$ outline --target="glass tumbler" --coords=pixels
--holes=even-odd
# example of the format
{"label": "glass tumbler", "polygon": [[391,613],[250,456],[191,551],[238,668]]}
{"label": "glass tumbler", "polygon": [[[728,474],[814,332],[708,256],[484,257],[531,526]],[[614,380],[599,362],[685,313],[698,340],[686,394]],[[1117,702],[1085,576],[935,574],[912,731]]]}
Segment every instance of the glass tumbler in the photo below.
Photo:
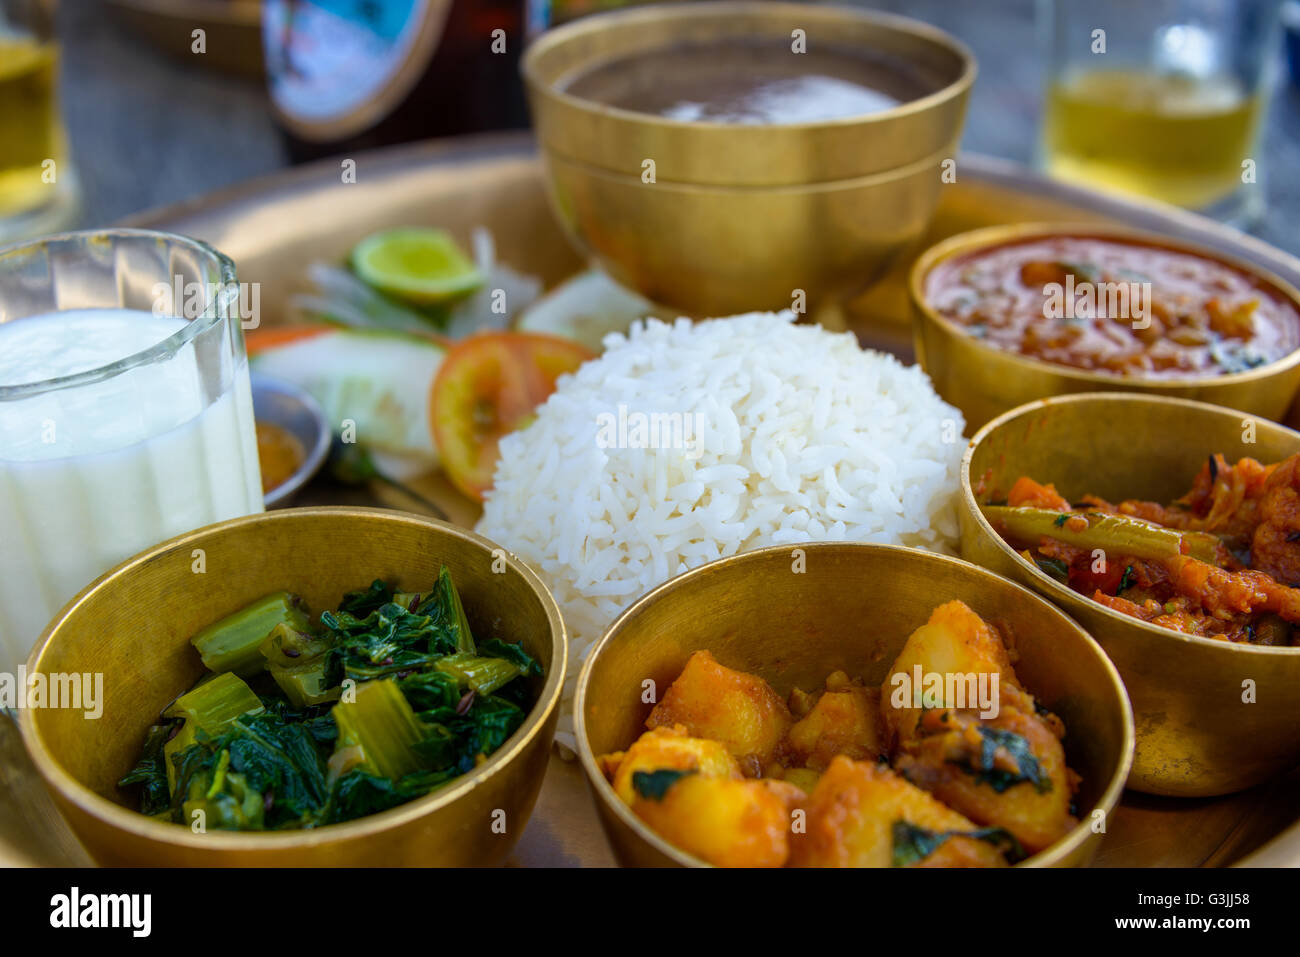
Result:
{"label": "glass tumbler", "polygon": [[1268,91],[1279,43],[1279,0],[1039,0],[1039,20],[1046,54],[1047,84],[1039,157],[1042,167],[1058,178],[1169,202],[1243,226],[1263,209],[1262,181],[1265,164],[1259,148],[1261,126],[1267,111]]}
{"label": "glass tumbler", "polygon": [[232,261],[202,242],[153,231],[120,229],[66,234],[0,249],[0,672],[15,673],[47,624],[78,591],[117,563],[161,541],[217,521],[261,511],[263,505],[249,377],[240,316],[241,297]]}
{"label": "glass tumbler", "polygon": [[79,190],[74,170],[68,157],[67,140],[59,106],[58,89],[59,48],[54,35],[54,0],[0,0],[0,243],[68,227],[76,216]]}

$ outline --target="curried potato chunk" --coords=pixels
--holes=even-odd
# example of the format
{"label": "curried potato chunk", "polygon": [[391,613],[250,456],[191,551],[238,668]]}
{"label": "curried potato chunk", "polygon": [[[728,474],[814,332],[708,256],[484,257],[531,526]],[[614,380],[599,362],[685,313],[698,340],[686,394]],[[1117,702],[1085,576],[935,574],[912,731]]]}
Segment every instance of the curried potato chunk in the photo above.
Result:
{"label": "curried potato chunk", "polygon": [[[1065,731],[1059,719],[1038,707],[1032,696],[1019,686],[1008,651],[996,631],[964,604],[954,600],[937,608],[927,623],[912,633],[882,687],[882,715],[892,747],[895,768],[903,775],[979,825],[1006,829],[1031,855],[1061,837],[1076,823],[1069,812],[1076,781],[1067,767],[1061,740]],[[927,683],[937,675],[938,699],[910,697],[920,680]]]}
{"label": "curried potato chunk", "polygon": [[792,718],[784,701],[762,678],[730,669],[718,663],[707,650],[692,653],[681,674],[668,689],[647,720],[647,728],[681,724],[693,736],[722,742],[750,775],[755,776],[773,762],[778,747],[792,724]]}
{"label": "curried potato chunk", "polygon": [[720,742],[688,736],[683,726],[657,728],[645,733],[625,752],[599,757],[597,761],[610,779],[615,792],[627,805],[632,805],[637,797],[633,782],[636,772],[678,771],[695,773],[707,777],[740,778],[741,774],[736,760]]}
{"label": "curried potato chunk", "polygon": [[821,776],[821,772],[804,768],[786,768],[781,770],[781,776],[780,780],[796,787],[806,794],[811,793]]}
{"label": "curried potato chunk", "polygon": [[858,760],[873,759],[883,751],[878,691],[849,682],[846,675],[838,672],[827,679],[827,686],[843,690],[828,690],[821,694],[808,712],[790,728],[786,741],[788,753],[809,769],[820,770],[828,766],[832,758],[841,755]]}
{"label": "curried potato chunk", "polygon": [[779,781],[720,778],[687,772],[673,780],[656,782],[639,790],[631,809],[668,842],[689,853],[718,867],[783,867],[788,857],[792,806],[804,796],[797,788]]}
{"label": "curried potato chunk", "polygon": [[913,735],[900,740],[895,766],[907,778],[981,825],[1000,827],[1011,833],[1028,854],[1036,853],[1063,836],[1078,822],[1069,812],[1077,779],[1067,766],[1055,716],[1036,714],[1033,698],[1018,689],[1009,686],[1002,691],[998,717],[982,721],[971,711],[940,710],[927,712]]}
{"label": "curried potato chunk", "polygon": [[894,866],[945,867],[1003,866],[1007,863],[1000,849],[998,835],[970,836],[980,832],[974,823],[887,769],[870,762],[857,762],[841,756],[833,759],[814,790],[802,804],[807,816],[802,834],[797,826],[791,839],[789,864],[800,867],[887,867]]}
{"label": "curried potato chunk", "polygon": [[[961,601],[953,600],[937,607],[927,622],[911,634],[887,676],[881,690],[881,701],[887,744],[913,731],[923,709],[914,706],[916,702],[902,692],[924,690],[916,687],[916,675],[998,675],[999,686],[1019,686],[1007,648],[993,628]],[[969,691],[969,685],[962,685],[960,690]],[[944,702],[950,706],[958,702]]]}

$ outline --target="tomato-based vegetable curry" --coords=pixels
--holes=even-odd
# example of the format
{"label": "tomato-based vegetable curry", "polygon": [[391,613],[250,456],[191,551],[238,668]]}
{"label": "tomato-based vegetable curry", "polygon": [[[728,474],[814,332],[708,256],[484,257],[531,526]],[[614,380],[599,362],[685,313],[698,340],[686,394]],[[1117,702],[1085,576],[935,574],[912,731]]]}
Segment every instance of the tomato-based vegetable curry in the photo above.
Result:
{"label": "tomato-based vegetable curry", "polygon": [[1300,313],[1283,292],[1257,276],[1223,262],[1174,249],[1111,238],[1060,235],[1015,242],[954,257],[936,265],[925,278],[925,300],[939,314],[992,347],[1058,365],[1119,376],[1166,379],[1214,376],[1241,372],[1279,360],[1300,347]]}
{"label": "tomato-based vegetable curry", "polygon": [[987,502],[981,509],[996,531],[1026,559],[1051,577],[1108,608],[1158,626],[1193,635],[1266,645],[1300,644],[1300,467],[1300,454],[1267,466],[1247,457],[1230,466],[1221,454],[1211,455],[1195,477],[1190,492],[1168,505],[1135,499],[1112,503],[1090,494],[1071,504],[1054,486],[1022,475],[1003,499],[995,499],[986,474],[975,490]]}

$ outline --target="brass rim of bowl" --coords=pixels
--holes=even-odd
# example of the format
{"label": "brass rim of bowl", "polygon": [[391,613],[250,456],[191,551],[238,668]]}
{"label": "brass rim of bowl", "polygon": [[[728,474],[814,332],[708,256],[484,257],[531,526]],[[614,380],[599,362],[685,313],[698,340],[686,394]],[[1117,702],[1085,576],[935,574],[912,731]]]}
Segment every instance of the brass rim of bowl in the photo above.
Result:
{"label": "brass rim of bowl", "polygon": [[[1067,856],[1092,835],[1088,815],[1099,808],[1108,815],[1118,803],[1132,764],[1135,746],[1134,719],[1127,691],[1117,670],[1100,646],[1085,629],[1054,605],[1025,587],[981,567],[957,558],[900,546],[870,543],[831,542],[812,542],[802,547],[815,549],[819,545],[850,545],[858,548],[925,555],[937,563],[951,565],[989,577],[1020,591],[1024,600],[1049,614],[1062,618],[1088,642],[1110,680],[1110,687],[1121,703],[1122,735],[1120,760],[1098,799],[1072,830],[1043,850],[1014,865],[1018,867],[1048,867]],[[772,554],[788,555],[789,546],[766,547],[718,559],[688,571],[652,589],[621,613],[587,655],[577,681],[574,703],[575,736],[579,758],[590,784],[600,800],[609,808],[641,839],[665,856],[684,867],[712,867],[708,863],[677,848],[644,823],[617,795],[599,768],[588,740],[585,713],[586,692],[594,663],[626,620],[657,600],[668,589],[682,585],[690,579],[716,573],[721,566],[734,562],[755,561]]]}
{"label": "brass rim of bowl", "polygon": [[973,85],[977,72],[976,58],[968,47],[952,35],[922,21],[885,12],[835,6],[811,7],[802,4],[767,2],[759,3],[742,1],[738,2],[715,2],[671,8],[641,7],[583,18],[545,33],[526,50],[520,66],[526,84],[539,95],[550,97],[578,110],[666,129],[726,130],[734,133],[747,128],[734,123],[676,120],[652,114],[629,110],[575,96],[538,76],[537,60],[556,47],[592,36],[612,26],[629,26],[668,19],[684,20],[725,18],[736,13],[759,13],[773,17],[796,17],[805,22],[842,23],[849,20],[879,26],[928,41],[954,54],[961,61],[961,71],[953,81],[933,92],[882,111],[801,123],[755,125],[753,129],[777,129],[795,132],[832,127],[847,127],[887,122],[926,110],[963,94]]}
{"label": "brass rim of bowl", "polygon": [[929,156],[905,165],[858,177],[810,182],[766,185],[718,185],[675,180],[659,179],[653,186],[643,183],[639,175],[598,166],[561,154],[542,144],[547,162],[566,165],[578,169],[591,176],[628,185],[669,192],[708,195],[728,195],[745,196],[759,194],[766,196],[785,194],[796,196],[883,185],[939,168],[942,162],[952,156],[952,149],[944,148]]}
{"label": "brass rim of bowl", "polygon": [[[1023,404],[993,419],[981,428],[970,441],[962,459],[961,478],[963,505],[974,517],[982,533],[990,538],[1004,554],[1025,567],[1038,585],[1045,588],[1057,600],[1102,614],[1115,623],[1135,627],[1155,639],[1172,640],[1248,654],[1293,656],[1300,655],[1300,646],[1272,646],[1244,644],[1182,633],[1157,626],[1110,609],[1059,583],[1028,562],[999,535],[983,514],[975,495],[971,478],[972,461],[977,447],[995,430],[1015,419],[1053,405],[1094,401],[1103,397],[1108,401],[1122,400],[1127,402],[1171,405],[1186,409],[1207,410],[1247,418],[1262,418],[1204,402],[1174,397],[1127,392],[1094,392],[1056,396]],[[1270,420],[1271,424],[1292,432],[1300,445],[1300,434]]]}
{"label": "brass rim of bowl", "polygon": [[[88,815],[139,838],[198,850],[241,851],[250,852],[292,848],[308,848],[383,831],[409,822],[450,805],[471,793],[515,759],[541,732],[550,715],[559,705],[567,660],[567,634],[557,603],[536,574],[512,553],[506,552],[508,565],[522,576],[543,606],[551,632],[552,662],[541,692],[521,727],[482,765],[442,789],[386,811],[345,822],[296,831],[246,832],[213,831],[200,835],[173,823],[159,822],[97,794],[72,777],[49,752],[28,710],[20,711],[20,729],[28,751],[47,784]],[[229,520],[172,538],[126,560],[91,583],[65,605],[42,634],[27,663],[29,674],[37,670],[53,629],[96,590],[164,552],[228,527],[301,518],[320,518],[370,516],[433,528],[477,545],[489,553],[500,546],[476,534],[441,521],[397,510],[362,507],[312,507],[276,510]]]}
{"label": "brass rim of bowl", "polygon": [[924,284],[930,272],[943,262],[963,254],[1014,244],[1019,241],[1054,236],[1112,239],[1195,255],[1241,271],[1271,287],[1300,315],[1300,290],[1280,277],[1250,262],[1203,245],[1152,232],[1116,225],[1037,222],[991,226],[960,233],[929,247],[914,263],[909,273],[908,288],[913,305],[930,321],[989,355],[1007,358],[1039,371],[1094,385],[1098,391],[1114,390],[1120,386],[1138,389],[1190,389],[1244,383],[1267,378],[1300,365],[1300,347],[1266,364],[1247,371],[1210,376],[1183,376],[1163,378],[1109,374],[1054,363],[991,346],[970,334],[966,328],[942,315],[930,306],[925,295]]}

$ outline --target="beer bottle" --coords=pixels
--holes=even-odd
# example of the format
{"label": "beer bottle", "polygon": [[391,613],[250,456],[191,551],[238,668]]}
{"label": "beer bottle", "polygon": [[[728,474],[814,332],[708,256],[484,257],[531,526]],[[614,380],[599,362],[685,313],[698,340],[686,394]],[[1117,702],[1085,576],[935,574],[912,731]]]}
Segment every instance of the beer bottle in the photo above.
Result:
{"label": "beer bottle", "polygon": [[538,0],[264,0],[263,39],[272,107],[295,162],[437,136],[526,127],[528,117],[517,63],[528,36],[544,28],[549,4]]}

